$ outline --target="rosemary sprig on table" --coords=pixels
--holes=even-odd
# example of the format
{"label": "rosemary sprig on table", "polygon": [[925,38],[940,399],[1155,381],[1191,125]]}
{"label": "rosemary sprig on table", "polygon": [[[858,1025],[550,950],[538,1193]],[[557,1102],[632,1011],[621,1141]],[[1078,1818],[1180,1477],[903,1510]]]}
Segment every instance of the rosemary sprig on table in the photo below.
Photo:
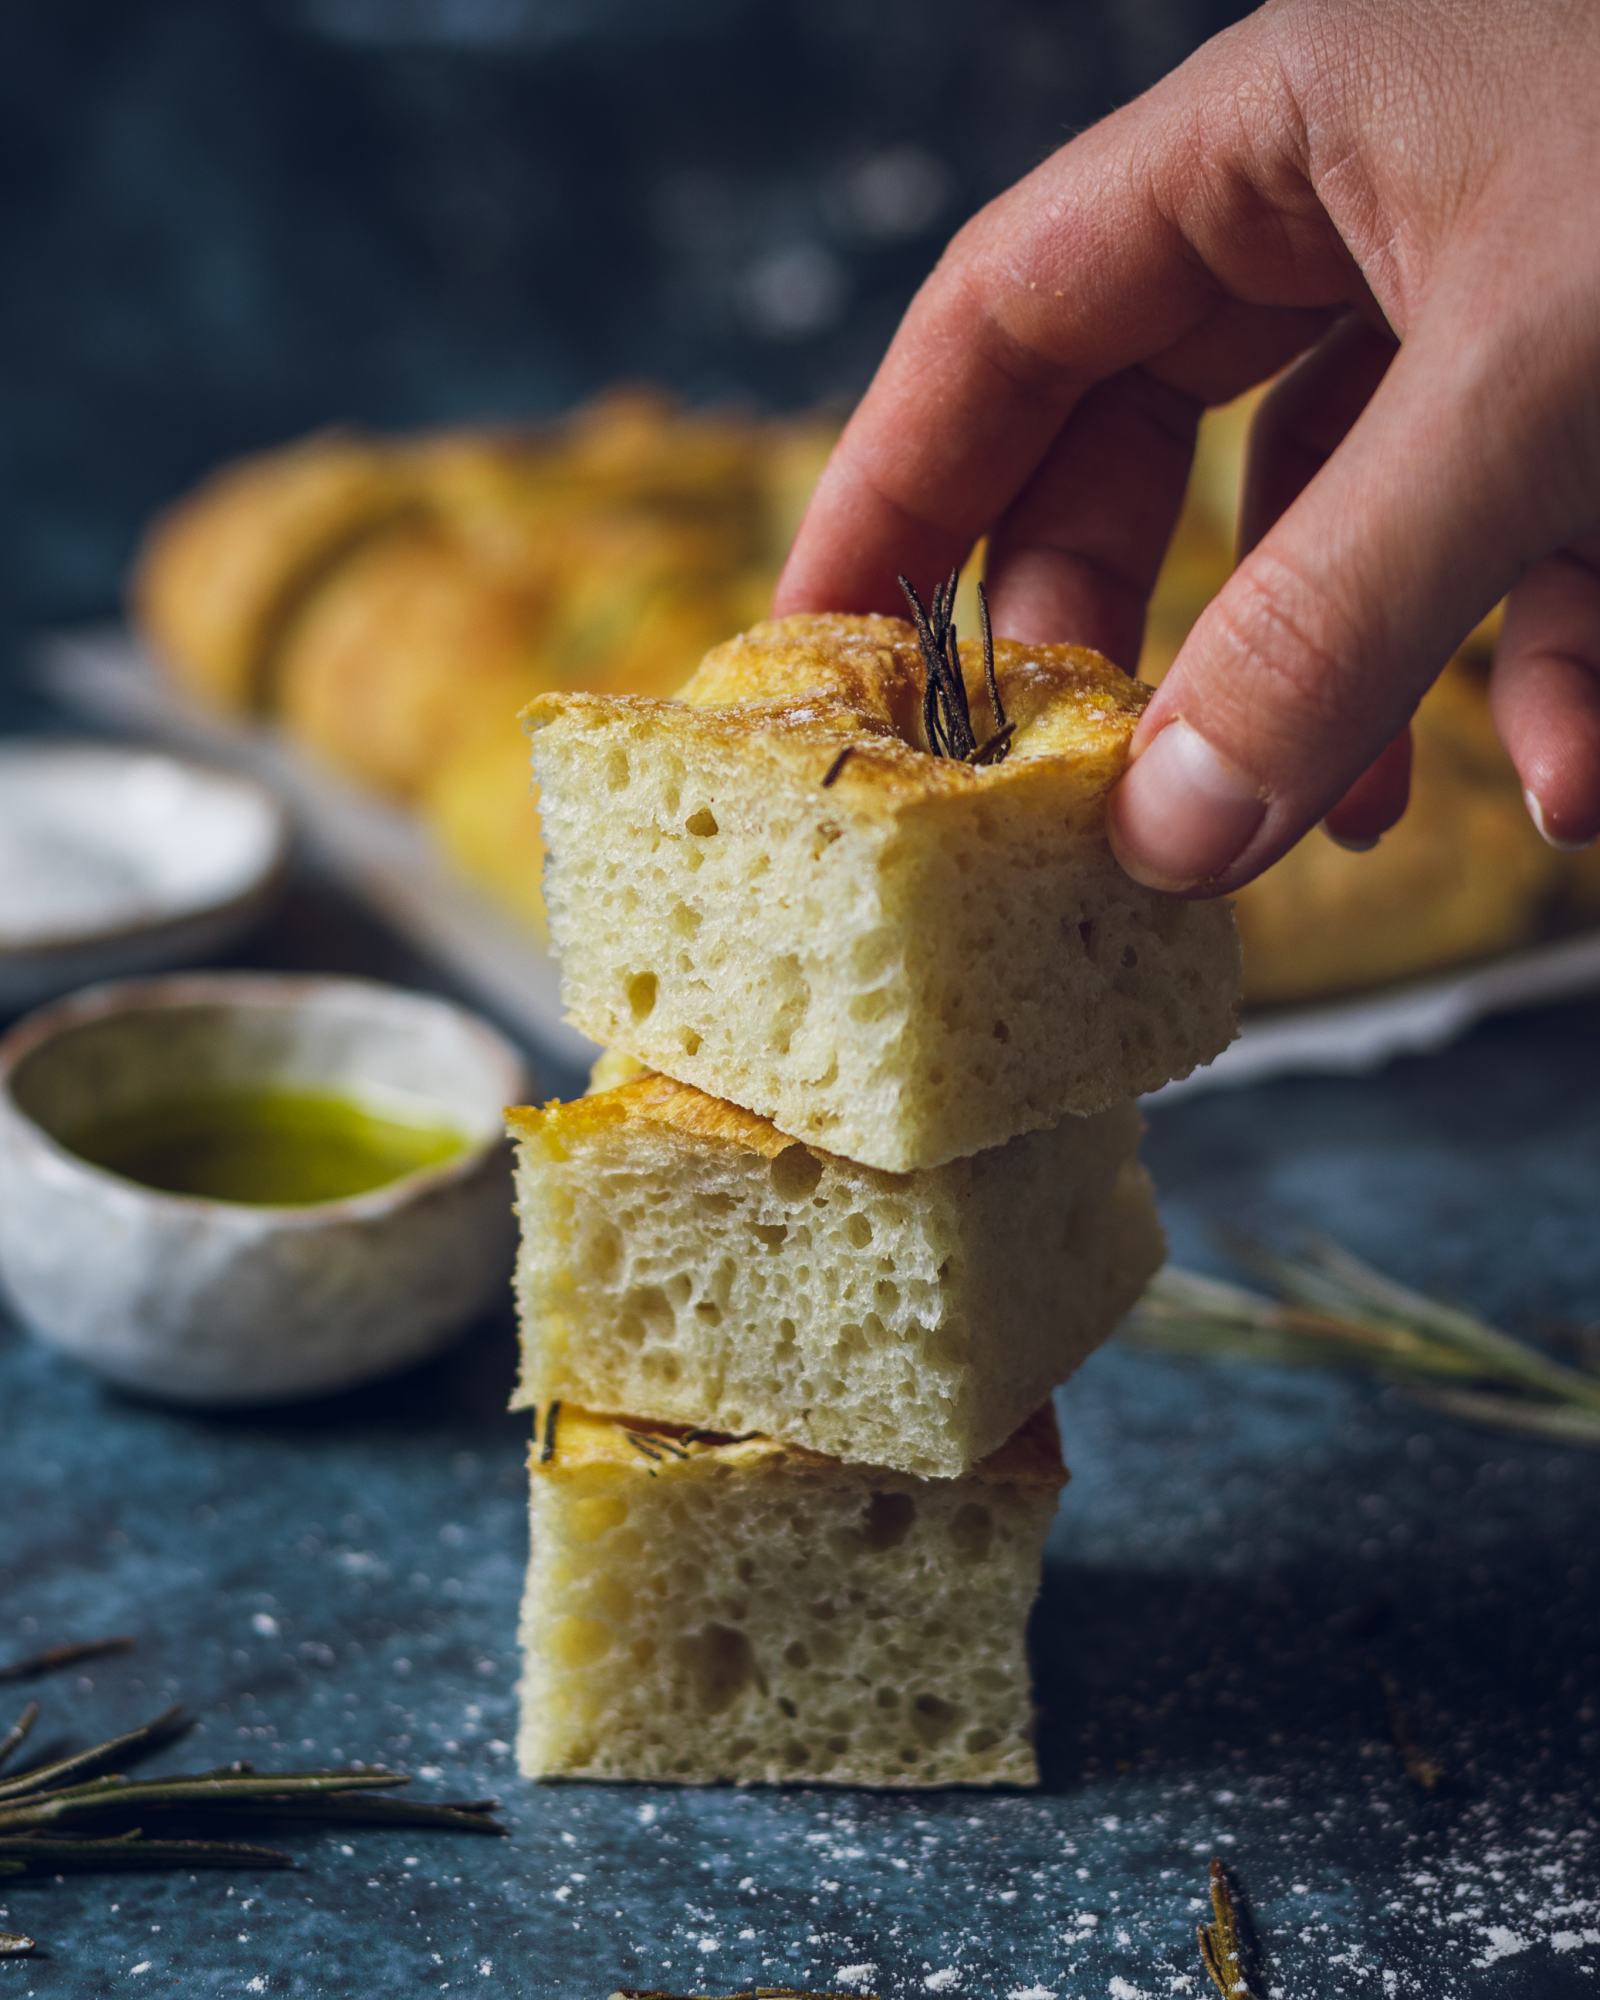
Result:
{"label": "rosemary sprig on table", "polygon": [[[427,1803],[388,1796],[410,1781],[405,1773],[353,1769],[261,1773],[245,1762],[189,1774],[133,1781],[125,1769],[184,1735],[192,1721],[174,1707],[131,1732],[0,1779],[0,1878],[116,1869],[287,1868],[295,1864],[289,1852],[232,1837],[239,1827],[266,1821],[394,1826],[501,1835],[506,1829],[493,1817],[494,1801]],[[7,1764],[28,1737],[40,1712],[33,1702],[0,1740],[0,1766]],[[22,1956],[35,1949],[33,1939],[0,1931],[0,1956]]]}
{"label": "rosemary sprig on table", "polygon": [[1213,1856],[1208,1867],[1212,1920],[1197,1926],[1198,1947],[1203,1967],[1224,2000],[1254,2000],[1258,1990],[1253,1980],[1250,1954],[1226,1869],[1220,1860]]}
{"label": "rosemary sprig on table", "polygon": [[0,1665],[0,1683],[7,1684],[32,1680],[82,1663],[131,1650],[136,1642],[129,1635],[116,1636],[56,1645]]}
{"label": "rosemary sprig on table", "polygon": [[1329,1242],[1295,1259],[1254,1244],[1237,1245],[1238,1254],[1272,1289],[1257,1291],[1183,1269],[1168,1269],[1156,1279],[1132,1318],[1131,1332],[1143,1344],[1171,1351],[1278,1363],[1358,1366],[1390,1380],[1419,1401],[1460,1418],[1578,1444],[1600,1447],[1600,1372],[1554,1359],[1466,1311],[1401,1285]]}

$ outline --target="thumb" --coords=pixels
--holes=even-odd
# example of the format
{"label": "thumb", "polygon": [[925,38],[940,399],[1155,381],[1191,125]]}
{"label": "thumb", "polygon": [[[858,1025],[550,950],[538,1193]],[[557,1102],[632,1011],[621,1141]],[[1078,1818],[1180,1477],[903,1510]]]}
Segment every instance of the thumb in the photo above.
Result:
{"label": "thumb", "polygon": [[1548,522],[1552,439],[1524,370],[1499,366],[1493,341],[1473,340],[1448,311],[1424,316],[1349,434],[1204,612],[1139,724],[1130,767],[1111,797],[1111,842],[1127,872],[1154,887],[1195,894],[1235,889],[1276,859],[1327,813],[1405,725],[1420,696],[1479,617],[1497,600],[1526,559],[1562,538],[1560,524]]}

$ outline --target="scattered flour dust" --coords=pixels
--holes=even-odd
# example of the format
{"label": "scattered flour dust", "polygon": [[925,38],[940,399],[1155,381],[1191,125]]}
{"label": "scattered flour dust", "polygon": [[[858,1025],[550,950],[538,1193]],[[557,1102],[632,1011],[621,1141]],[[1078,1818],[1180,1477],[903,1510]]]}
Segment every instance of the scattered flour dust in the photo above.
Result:
{"label": "scattered flour dust", "polygon": [[[859,1812],[822,1806],[799,1835],[813,1865],[810,1925],[771,1938],[763,1921],[741,1923],[767,1886],[735,1845],[725,1857],[737,1918],[720,1895],[683,1908],[670,1947],[675,1990],[699,1991],[709,1965],[737,1957],[741,1979],[865,1994],[890,1988],[961,2000],[1196,2000],[1208,1988],[1192,1943],[1204,1902],[1204,1861],[1230,1829],[1212,1824],[1214,1793],[1209,1788],[1187,1822],[1183,1802],[1108,1816],[1136,1849],[1163,1848],[1170,1864],[1149,1875],[1135,1857],[1095,1854],[1093,1866],[1047,1807],[1007,1800],[1025,1836],[997,1871],[991,1814],[953,1808],[896,1824],[895,1852],[883,1855]],[[1484,1973],[1537,1978],[1541,1963],[1591,1975],[1600,2000],[1600,1834],[1587,1796],[1555,1786],[1536,1789],[1523,1776],[1515,1789],[1497,1786],[1460,1807],[1447,1826],[1387,1822],[1366,1797],[1328,1799],[1299,1838],[1316,1843],[1275,1874],[1262,1845],[1239,1864],[1267,1954],[1285,1979],[1274,1998],[1314,1991],[1325,2000],[1477,2000]],[[1292,1802],[1262,1782],[1233,1779],[1234,1810],[1265,1831],[1284,1826]],[[846,1883],[865,1858],[881,1872],[845,1934],[829,1925]],[[905,1881],[937,1885],[944,1907],[973,1913],[930,1935],[919,1896],[902,1909]],[[636,1810],[654,1840],[669,1846],[680,1838],[677,1812]],[[1356,1837],[1379,1844],[1381,1867],[1353,1881],[1346,1869]],[[563,1883],[548,1893],[579,1925],[585,1900]]]}
{"label": "scattered flour dust", "polygon": [[1492,1925],[1485,1931],[1483,1952],[1472,1961],[1476,1968],[1487,1968],[1503,1959],[1516,1956],[1530,1949],[1533,1941],[1503,1925]]}

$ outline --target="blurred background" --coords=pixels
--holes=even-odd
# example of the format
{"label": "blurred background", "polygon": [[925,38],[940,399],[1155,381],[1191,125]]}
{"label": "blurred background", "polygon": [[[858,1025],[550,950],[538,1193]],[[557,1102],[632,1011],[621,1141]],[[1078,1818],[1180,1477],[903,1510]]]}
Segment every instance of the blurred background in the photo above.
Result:
{"label": "blurred background", "polygon": [[[1220,0],[1024,0],[740,5],[730,0],[268,0],[133,6],[68,0],[7,10],[0,32],[0,142],[8,179],[0,544],[0,731],[89,721],[257,766],[365,895],[417,934],[352,846],[399,837],[378,807],[410,816],[409,881],[440,871],[423,944],[461,971],[468,907],[512,930],[479,983],[549,1042],[558,1010],[542,934],[538,834],[517,710],[549,687],[671,693],[709,647],[760,618],[814,477],[917,285],[963,220],[1081,128],[1152,83],[1243,11]],[[1251,1005],[1281,1007],[1382,988],[1589,928],[1600,905],[1600,864],[1557,858],[1531,831],[1484,699],[1492,621],[1476,633],[1419,716],[1413,811],[1372,858],[1310,840],[1239,900]],[[1153,603],[1140,673],[1156,680],[1229,570],[1248,397],[1203,422],[1188,504]],[[41,634],[98,627],[97,653],[56,667],[48,700],[33,673]],[[328,829],[329,779],[374,809]]]}
{"label": "blurred background", "polygon": [[5,402],[0,599],[8,674],[29,630],[109,614],[146,518],[222,460],[336,421],[399,428],[553,413],[622,378],[661,382],[697,402],[733,400],[786,410],[849,401],[861,388],[915,285],[959,221],[1070,134],[1150,82],[1243,8],[1206,0],[992,0],[980,9],[946,0],[762,0],[187,0],[187,4],[25,0],[0,19],[0,158],[7,187],[0,390]]}

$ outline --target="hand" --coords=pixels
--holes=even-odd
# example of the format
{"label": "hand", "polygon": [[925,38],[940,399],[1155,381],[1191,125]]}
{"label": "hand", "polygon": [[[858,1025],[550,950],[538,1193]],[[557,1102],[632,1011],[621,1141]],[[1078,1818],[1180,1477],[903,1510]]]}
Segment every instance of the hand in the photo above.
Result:
{"label": "hand", "polygon": [[1201,894],[1237,888],[1322,819],[1347,842],[1370,841],[1405,808],[1408,718],[1426,688],[1482,614],[1511,592],[1491,683],[1494,717],[1542,832],[1564,846],[1600,834],[1600,13],[1590,0],[1280,0],[1219,36],[1149,93],[1076,139],[962,228],[917,297],[818,487],[778,590],[778,609],[897,609],[896,571],[924,582],[950,570],[985,533],[997,629],[1026,640],[1073,639],[1134,662],[1147,599],[1180,506],[1199,412],[1294,363],[1259,410],[1251,438],[1238,570],[1201,617],[1143,718],[1110,811],[1112,839],[1128,871],[1153,885]]}

